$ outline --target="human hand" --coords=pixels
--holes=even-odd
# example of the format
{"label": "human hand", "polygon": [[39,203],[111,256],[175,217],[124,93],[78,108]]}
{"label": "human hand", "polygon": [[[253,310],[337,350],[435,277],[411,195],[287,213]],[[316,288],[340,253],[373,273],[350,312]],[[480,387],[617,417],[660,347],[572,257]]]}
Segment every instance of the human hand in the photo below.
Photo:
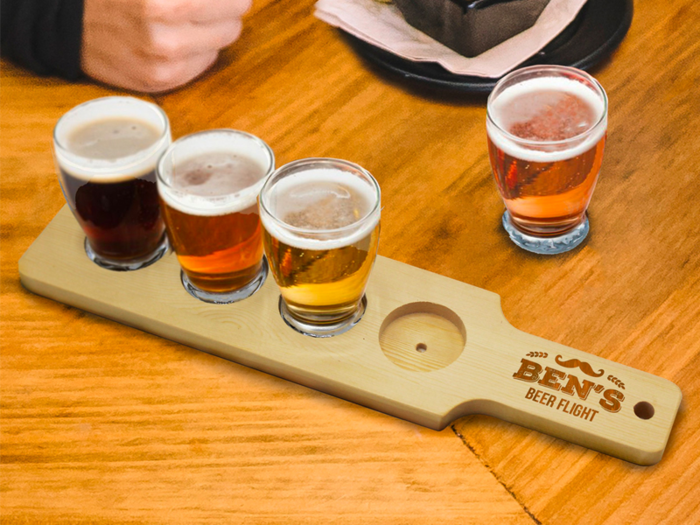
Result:
{"label": "human hand", "polygon": [[84,0],[84,6],[81,66],[84,73],[97,80],[119,87],[144,92],[162,92],[184,85],[202,73],[214,63],[220,50],[235,41],[239,36],[242,28],[241,17],[250,7],[252,0]]}

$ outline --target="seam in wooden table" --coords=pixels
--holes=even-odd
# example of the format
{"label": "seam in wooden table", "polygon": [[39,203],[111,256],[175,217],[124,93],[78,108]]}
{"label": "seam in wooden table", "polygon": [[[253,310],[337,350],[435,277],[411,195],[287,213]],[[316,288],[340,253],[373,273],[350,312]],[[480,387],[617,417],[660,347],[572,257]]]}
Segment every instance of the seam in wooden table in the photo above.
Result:
{"label": "seam in wooden table", "polygon": [[542,522],[536,518],[536,517],[520,499],[506,484],[492,468],[482,455],[479,454],[476,450],[457,429],[454,424],[449,426],[450,428],[469,450],[484,466],[494,477],[498,482],[516,501],[522,508],[525,513],[538,525],[542,525]]}

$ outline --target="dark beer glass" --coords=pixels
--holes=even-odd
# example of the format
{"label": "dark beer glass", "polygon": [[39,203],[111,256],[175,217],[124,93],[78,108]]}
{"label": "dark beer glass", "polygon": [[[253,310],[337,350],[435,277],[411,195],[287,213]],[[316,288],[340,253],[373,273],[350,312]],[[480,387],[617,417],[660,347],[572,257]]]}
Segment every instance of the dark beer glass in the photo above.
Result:
{"label": "dark beer glass", "polygon": [[155,170],[158,159],[171,142],[169,122],[164,112],[156,105],[132,97],[107,97],[90,101],[75,107],[62,116],[54,130],[54,153],[59,179],[64,196],[78,222],[86,234],[85,249],[89,258],[103,268],[121,271],[135,270],[155,263],[167,250],[167,241],[158,199]]}
{"label": "dark beer glass", "polygon": [[563,66],[533,66],[514,71],[500,80],[489,97],[487,105],[487,130],[490,160],[495,179],[506,208],[502,223],[514,243],[527,250],[543,254],[557,254],[573,249],[585,239],[590,229],[586,211],[593,193],[602,163],[607,127],[607,98],[604,90],[595,79],[583,71]]}
{"label": "dark beer glass", "polygon": [[180,138],[169,147],[157,165],[158,188],[169,240],[181,266],[181,281],[186,290],[193,296],[203,301],[218,304],[232,303],[249,297],[261,287],[267,276],[267,264],[263,256],[262,231],[257,199],[262,186],[275,167],[274,154],[267,144],[259,138],[241,131],[221,129],[199,132]]}

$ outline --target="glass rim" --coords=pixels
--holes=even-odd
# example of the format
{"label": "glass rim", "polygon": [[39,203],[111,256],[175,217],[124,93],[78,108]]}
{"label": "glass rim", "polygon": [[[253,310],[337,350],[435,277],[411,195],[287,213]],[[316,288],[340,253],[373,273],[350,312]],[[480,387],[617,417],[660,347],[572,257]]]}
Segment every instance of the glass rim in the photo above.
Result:
{"label": "glass rim", "polygon": [[[582,70],[573,67],[550,64],[551,65],[535,65],[522,68],[512,71],[499,80],[487,98],[487,122],[492,125],[509,140],[516,143],[524,145],[541,146],[562,146],[573,141],[579,140],[591,134],[603,124],[607,121],[608,105],[608,99],[607,94],[601,84],[590,74]],[[493,119],[490,111],[494,95],[501,86],[503,84],[517,76],[536,71],[549,71],[559,73],[570,73],[588,81],[593,85],[598,94],[602,96],[603,106],[600,116],[591,126],[584,131],[566,139],[552,140],[540,140],[526,139],[513,134],[508,131],[501,126]]]}
{"label": "glass rim", "polygon": [[[300,234],[311,235],[318,235],[339,234],[355,228],[359,225],[364,223],[376,214],[380,210],[381,200],[381,190],[378,182],[370,172],[361,166],[350,161],[329,157],[311,157],[292,161],[276,169],[265,182],[260,193],[259,203],[261,211],[275,223],[279,226],[289,231]],[[265,201],[265,193],[273,183],[276,176],[281,172],[287,171],[301,165],[314,163],[333,165],[342,165],[351,168],[360,172],[369,180],[374,191],[375,201],[370,210],[363,216],[352,223],[338,228],[322,229],[312,229],[296,227],[285,222],[270,211]]]}
{"label": "glass rim", "polygon": [[[206,200],[212,200],[223,199],[258,186],[262,187],[264,183],[271,175],[275,169],[275,159],[274,152],[266,142],[253,134],[244,131],[226,128],[217,128],[194,132],[183,136],[172,142],[162,154],[156,165],[156,175],[157,181],[171,190],[184,193]],[[176,148],[189,140],[193,140],[210,134],[218,134],[244,136],[247,139],[251,139],[259,145],[261,145],[268,159],[269,164],[266,168],[265,173],[258,181],[235,192],[219,195],[206,196],[188,192],[187,189],[177,188],[163,178],[164,165],[168,157],[172,155]],[[201,153],[192,156],[192,158],[202,155],[206,155],[208,153]]]}
{"label": "glass rim", "polygon": [[[73,107],[61,116],[54,127],[53,134],[54,149],[61,154],[61,162],[65,162],[74,167],[83,168],[97,175],[105,173],[112,173],[114,169],[125,170],[137,166],[149,157],[155,154],[163,147],[163,143],[170,141],[170,124],[166,113],[161,107],[152,102],[130,96],[107,96],[86,101]],[[95,159],[74,153],[58,138],[58,130],[68,117],[86,109],[90,105],[106,103],[110,101],[122,101],[137,105],[141,104],[158,117],[163,126],[158,138],[152,145],[133,154],[113,159]],[[122,163],[118,161],[128,161]]]}

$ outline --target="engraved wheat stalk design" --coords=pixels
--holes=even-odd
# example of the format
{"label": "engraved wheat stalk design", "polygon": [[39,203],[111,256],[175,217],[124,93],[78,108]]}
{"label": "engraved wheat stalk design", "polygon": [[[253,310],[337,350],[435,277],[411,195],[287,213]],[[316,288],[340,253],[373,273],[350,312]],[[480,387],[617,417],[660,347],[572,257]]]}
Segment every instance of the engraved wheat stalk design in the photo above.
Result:
{"label": "engraved wheat stalk design", "polygon": [[622,389],[625,389],[625,386],[623,382],[619,379],[611,375],[607,376],[607,379],[617,386]]}

